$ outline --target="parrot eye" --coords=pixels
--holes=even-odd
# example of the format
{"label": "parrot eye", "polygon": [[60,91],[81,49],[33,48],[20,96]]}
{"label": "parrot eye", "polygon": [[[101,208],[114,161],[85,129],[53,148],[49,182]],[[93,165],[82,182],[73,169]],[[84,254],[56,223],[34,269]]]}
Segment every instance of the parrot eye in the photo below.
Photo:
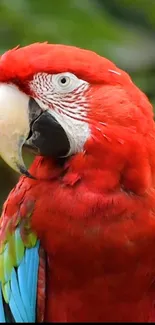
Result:
{"label": "parrot eye", "polygon": [[52,76],[52,83],[56,92],[57,91],[64,93],[71,92],[75,89],[80,86],[81,82],[80,82],[81,80],[77,78],[74,74],[70,73],[61,73]]}
{"label": "parrot eye", "polygon": [[70,82],[70,79],[68,77],[64,76],[62,76],[59,81],[60,85],[64,85],[69,82]]}

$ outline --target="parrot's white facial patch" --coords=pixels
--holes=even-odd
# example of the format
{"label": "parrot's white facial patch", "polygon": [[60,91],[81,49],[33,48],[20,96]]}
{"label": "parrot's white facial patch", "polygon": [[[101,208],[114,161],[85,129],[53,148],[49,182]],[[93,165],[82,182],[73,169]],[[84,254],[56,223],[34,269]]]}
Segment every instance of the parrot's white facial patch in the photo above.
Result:
{"label": "parrot's white facial patch", "polygon": [[85,96],[85,93],[89,87],[89,84],[85,81],[78,78],[72,73],[63,73],[52,75],[45,73],[39,73],[34,75],[33,79],[30,83],[30,88],[36,101],[42,109],[46,110],[48,109],[52,116],[54,116],[66,132],[68,139],[70,143],[70,151],[68,155],[76,153],[82,151],[85,143],[90,135],[89,125],[87,121],[87,117],[88,103]]}

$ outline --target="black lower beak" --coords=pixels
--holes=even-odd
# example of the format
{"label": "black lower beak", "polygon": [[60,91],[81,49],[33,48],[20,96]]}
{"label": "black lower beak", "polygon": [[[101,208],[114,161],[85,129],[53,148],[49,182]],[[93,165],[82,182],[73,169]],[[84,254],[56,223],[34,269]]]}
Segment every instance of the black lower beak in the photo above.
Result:
{"label": "black lower beak", "polygon": [[49,110],[43,111],[32,97],[29,102],[29,111],[30,129],[30,133],[28,138],[24,146],[35,154],[45,156],[50,156],[56,158],[62,157],[67,155],[70,149],[70,144],[66,133],[63,128],[58,122],[52,115],[52,111],[50,112]]}

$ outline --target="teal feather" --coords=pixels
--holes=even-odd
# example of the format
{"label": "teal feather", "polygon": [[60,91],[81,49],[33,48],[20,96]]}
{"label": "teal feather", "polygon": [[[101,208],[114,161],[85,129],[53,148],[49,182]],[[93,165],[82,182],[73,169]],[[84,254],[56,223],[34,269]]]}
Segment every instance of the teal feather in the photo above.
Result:
{"label": "teal feather", "polygon": [[36,300],[37,292],[36,288],[37,286],[38,274],[32,270],[40,268],[39,267],[39,256],[38,252],[39,248],[39,241],[33,251],[33,265],[31,267],[32,276],[31,280],[32,278],[31,287],[31,304],[33,312],[34,317],[33,317],[32,321],[35,321],[35,316]]}
{"label": "teal feather", "polygon": [[[12,270],[11,279],[11,294],[12,292],[11,297],[12,295],[16,304],[17,307],[18,305],[18,311],[21,316],[21,317],[24,322],[28,322],[28,320],[25,309],[24,308],[23,302],[21,296],[19,288],[19,284],[18,280],[17,275],[14,269]],[[13,314],[14,317],[14,310],[11,310],[11,311]],[[24,281],[27,279],[23,278],[23,282]],[[9,304],[10,306],[10,301]]]}
{"label": "teal feather", "polygon": [[[17,273],[18,271],[18,278],[20,291],[21,297],[27,317],[28,317],[28,322],[31,322],[32,320],[31,314],[30,312],[31,308],[30,303],[30,299],[28,293],[27,281],[26,266],[25,259],[24,257],[21,263],[18,268]],[[22,280],[25,279],[25,281]]]}
{"label": "teal feather", "polygon": [[9,305],[12,312],[13,310],[13,313],[12,313],[15,320],[15,322],[23,323],[23,321],[20,314],[19,309],[17,307],[13,294],[11,294],[10,302]]}
{"label": "teal feather", "polygon": [[2,297],[1,285],[0,288],[0,323],[5,323],[6,321],[4,311],[4,309]]}

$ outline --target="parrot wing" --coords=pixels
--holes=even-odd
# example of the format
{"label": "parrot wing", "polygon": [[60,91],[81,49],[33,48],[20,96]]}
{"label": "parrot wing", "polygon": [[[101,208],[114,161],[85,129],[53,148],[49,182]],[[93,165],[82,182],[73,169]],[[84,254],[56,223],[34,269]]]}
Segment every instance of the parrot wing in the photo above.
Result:
{"label": "parrot wing", "polygon": [[45,295],[45,265],[44,261],[45,259],[44,252],[40,245],[39,241],[36,236],[32,231],[30,225],[30,217],[33,211],[31,203],[28,208],[25,208],[24,214],[21,218],[20,212],[20,208],[15,215],[8,218],[4,213],[1,220],[0,227],[0,322],[8,323],[9,322],[30,322],[43,321]]}

